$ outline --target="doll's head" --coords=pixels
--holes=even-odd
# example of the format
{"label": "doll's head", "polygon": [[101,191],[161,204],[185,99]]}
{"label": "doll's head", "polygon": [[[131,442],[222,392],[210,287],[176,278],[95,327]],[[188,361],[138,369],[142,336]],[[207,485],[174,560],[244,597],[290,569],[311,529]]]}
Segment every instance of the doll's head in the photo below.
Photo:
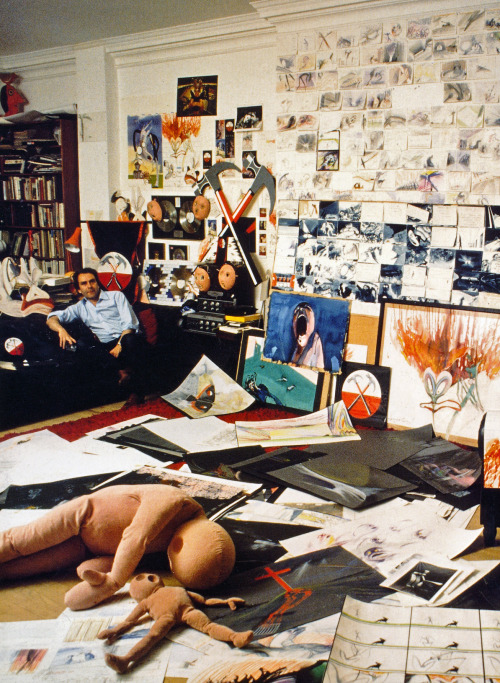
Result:
{"label": "doll's head", "polygon": [[235,549],[232,539],[222,526],[204,517],[197,517],[186,522],[177,528],[169,544],[167,551],[170,568],[176,579],[185,587],[195,589],[208,589],[224,581],[230,575],[235,563]]}
{"label": "doll's head", "polygon": [[133,578],[130,582],[130,596],[138,602],[148,597],[156,590],[164,586],[164,584],[160,576],[156,574],[146,573],[141,573]]}

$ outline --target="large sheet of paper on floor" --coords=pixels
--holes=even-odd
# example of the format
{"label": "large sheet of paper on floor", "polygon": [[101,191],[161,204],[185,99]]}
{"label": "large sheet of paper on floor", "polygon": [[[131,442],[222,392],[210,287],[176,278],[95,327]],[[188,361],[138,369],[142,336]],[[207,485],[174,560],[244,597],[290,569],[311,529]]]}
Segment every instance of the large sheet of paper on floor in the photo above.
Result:
{"label": "large sheet of paper on floor", "polygon": [[239,446],[252,445],[271,446],[304,445],[351,440],[356,440],[360,438],[350,421],[348,413],[342,401],[317,412],[294,418],[263,421],[235,421],[237,438]]}
{"label": "large sheet of paper on floor", "polygon": [[497,680],[500,675],[500,658],[498,654],[498,625],[500,621],[500,611],[426,607],[391,607],[386,605],[368,604],[347,596],[344,604],[323,683],[338,683],[342,681],[383,680],[393,683],[404,683],[411,680],[467,681],[473,683]]}

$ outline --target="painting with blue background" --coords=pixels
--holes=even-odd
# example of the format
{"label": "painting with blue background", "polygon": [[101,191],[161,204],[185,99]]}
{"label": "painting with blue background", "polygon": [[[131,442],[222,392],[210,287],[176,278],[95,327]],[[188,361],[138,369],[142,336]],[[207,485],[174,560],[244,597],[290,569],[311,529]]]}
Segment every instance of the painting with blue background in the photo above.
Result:
{"label": "painting with blue background", "polygon": [[263,356],[267,359],[291,364],[296,344],[293,322],[294,312],[299,304],[304,304],[313,310],[315,323],[315,330],[319,335],[323,347],[324,367],[317,368],[336,374],[340,372],[350,313],[350,304],[348,300],[315,296],[305,296],[301,294],[275,291],[271,293],[265,343]]}

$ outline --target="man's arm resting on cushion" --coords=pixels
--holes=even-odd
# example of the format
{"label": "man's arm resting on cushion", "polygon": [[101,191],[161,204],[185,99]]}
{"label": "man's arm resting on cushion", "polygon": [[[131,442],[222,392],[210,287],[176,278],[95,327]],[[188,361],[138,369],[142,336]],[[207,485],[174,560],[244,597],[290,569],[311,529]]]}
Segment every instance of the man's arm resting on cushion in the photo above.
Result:
{"label": "man's arm resting on cushion", "polygon": [[52,315],[47,318],[46,322],[49,328],[53,331],[57,333],[59,337],[59,344],[61,348],[65,348],[67,343],[69,345],[76,343],[76,341],[67,331],[60,322],[57,315]]}

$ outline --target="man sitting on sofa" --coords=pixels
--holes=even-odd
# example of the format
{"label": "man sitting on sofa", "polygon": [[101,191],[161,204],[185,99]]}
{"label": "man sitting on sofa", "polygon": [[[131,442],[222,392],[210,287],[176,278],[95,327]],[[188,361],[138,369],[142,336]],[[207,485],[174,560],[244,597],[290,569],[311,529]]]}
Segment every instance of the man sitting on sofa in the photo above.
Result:
{"label": "man sitting on sofa", "polygon": [[59,335],[59,347],[64,348],[81,345],[64,326],[79,321],[88,327],[93,334],[92,351],[106,365],[110,365],[118,370],[119,385],[127,386],[131,391],[127,404],[140,403],[144,395],[140,366],[145,350],[143,336],[139,328],[139,321],[125,295],[120,291],[102,291],[99,285],[97,272],[91,268],[84,268],[75,272],[73,278],[75,288],[82,297],[78,302],[61,311],[52,311],[47,318],[47,326]]}

